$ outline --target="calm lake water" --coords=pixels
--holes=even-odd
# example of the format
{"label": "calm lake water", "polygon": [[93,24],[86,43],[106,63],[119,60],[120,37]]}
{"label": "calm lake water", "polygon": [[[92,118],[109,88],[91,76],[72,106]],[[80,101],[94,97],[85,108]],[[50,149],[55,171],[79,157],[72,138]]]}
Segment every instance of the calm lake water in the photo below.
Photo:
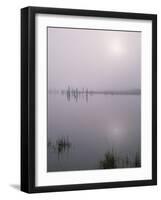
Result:
{"label": "calm lake water", "polygon": [[48,172],[54,171],[81,170],[101,169],[106,168],[140,167],[141,163],[140,151],[141,145],[141,95],[109,95],[101,94],[87,95],[82,95],[78,98],[70,97],[65,94],[48,93],[48,130],[47,165]]}

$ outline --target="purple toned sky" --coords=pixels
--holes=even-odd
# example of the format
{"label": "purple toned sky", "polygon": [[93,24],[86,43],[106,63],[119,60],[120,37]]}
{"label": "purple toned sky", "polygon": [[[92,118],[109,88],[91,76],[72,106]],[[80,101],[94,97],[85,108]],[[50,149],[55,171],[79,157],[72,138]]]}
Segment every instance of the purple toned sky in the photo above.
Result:
{"label": "purple toned sky", "polygon": [[57,28],[48,28],[48,90],[59,89],[67,89],[68,86],[79,89],[86,88],[97,90],[117,90],[136,89],[140,89],[141,85],[141,32],[106,31],[100,30],[69,29]]}

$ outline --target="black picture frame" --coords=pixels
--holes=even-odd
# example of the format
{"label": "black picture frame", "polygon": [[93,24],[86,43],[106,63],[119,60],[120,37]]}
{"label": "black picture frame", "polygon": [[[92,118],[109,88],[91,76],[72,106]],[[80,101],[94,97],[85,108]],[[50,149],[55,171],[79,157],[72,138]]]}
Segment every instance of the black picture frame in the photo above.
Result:
{"label": "black picture frame", "polygon": [[[21,9],[21,190],[28,193],[47,192],[52,192],[74,190],[96,189],[103,188],[129,187],[134,186],[138,186],[157,185],[157,15],[153,14],[128,13],[118,12],[101,11],[91,10],[84,10],[66,9],[56,8],[34,7],[27,7]],[[36,14],[54,14],[76,16],[84,16],[108,18],[134,19],[141,20],[152,20],[152,179],[148,180],[127,181],[121,182],[108,182],[85,184],[68,185],[50,186],[43,186],[39,187],[35,186],[35,120],[35,95],[36,91],[35,84],[35,76],[36,74],[35,67],[35,17]]]}

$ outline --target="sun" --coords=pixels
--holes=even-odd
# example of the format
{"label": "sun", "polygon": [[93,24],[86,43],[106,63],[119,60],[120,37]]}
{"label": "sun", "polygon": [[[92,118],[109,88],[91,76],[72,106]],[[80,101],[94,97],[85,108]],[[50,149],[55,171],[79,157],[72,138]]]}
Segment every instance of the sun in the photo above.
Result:
{"label": "sun", "polygon": [[119,56],[123,55],[125,51],[123,42],[121,40],[115,39],[112,41],[111,40],[110,50],[111,48],[111,53],[115,55],[115,56]]}
{"label": "sun", "polygon": [[126,54],[126,44],[125,40],[122,40],[124,39],[119,37],[113,36],[110,40],[109,39],[107,44],[106,42],[106,48],[109,56],[112,58],[116,59],[117,57],[121,57],[123,58]]}

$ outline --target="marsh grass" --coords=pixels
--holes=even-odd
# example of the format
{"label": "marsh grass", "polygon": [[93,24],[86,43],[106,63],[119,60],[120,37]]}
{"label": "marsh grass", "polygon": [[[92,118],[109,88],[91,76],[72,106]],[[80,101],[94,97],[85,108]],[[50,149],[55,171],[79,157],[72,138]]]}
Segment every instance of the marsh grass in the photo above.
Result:
{"label": "marsh grass", "polygon": [[128,155],[124,156],[125,155],[121,156],[117,154],[117,153],[112,150],[113,151],[109,151],[105,153],[104,158],[104,159],[99,162],[99,164],[100,168],[104,169],[108,169],[123,168],[134,168],[141,167],[141,162],[140,155],[137,151],[134,158],[130,158]]}
{"label": "marsh grass", "polygon": [[47,145],[49,149],[55,151],[53,152],[57,153],[58,157],[59,160],[60,156],[61,155],[66,152],[69,152],[70,148],[71,148],[72,144],[70,141],[68,136],[66,137],[63,136],[61,137],[55,140],[57,141],[53,142],[52,142],[49,140]]}
{"label": "marsh grass", "polygon": [[[141,160],[139,151],[134,154],[136,155],[130,156],[128,155],[130,154],[120,154],[117,152],[113,150],[113,147],[112,150],[105,153],[103,158],[100,162],[99,160],[99,169],[106,169],[125,168],[134,168],[141,167]],[[68,153],[72,146],[72,144],[68,136],[64,137],[64,136],[61,137],[56,139],[54,143],[50,140],[49,139],[47,145],[49,147],[47,148],[57,154],[58,158],[59,161],[62,157],[64,153]],[[84,161],[81,162],[85,162],[85,159]]]}

